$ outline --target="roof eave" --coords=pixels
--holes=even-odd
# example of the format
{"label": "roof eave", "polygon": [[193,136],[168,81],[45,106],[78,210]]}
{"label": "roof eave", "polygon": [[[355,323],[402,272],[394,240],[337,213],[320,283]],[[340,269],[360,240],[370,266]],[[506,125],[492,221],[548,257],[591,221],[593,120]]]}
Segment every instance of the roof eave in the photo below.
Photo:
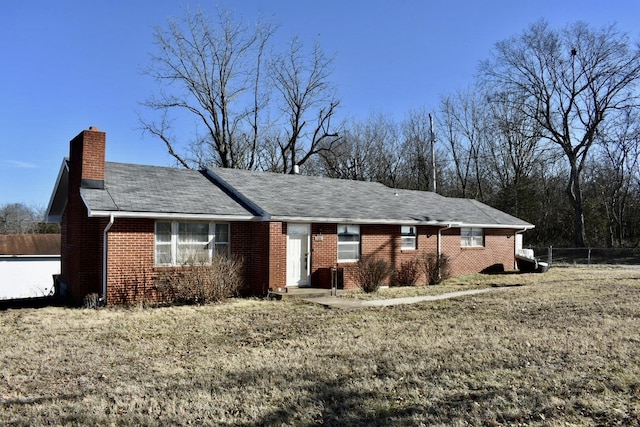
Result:
{"label": "roof eave", "polygon": [[513,224],[476,224],[470,223],[468,224],[461,224],[460,227],[475,227],[479,228],[500,229],[514,229],[523,231],[535,228],[535,225],[529,224],[519,224],[521,225]]}
{"label": "roof eave", "polygon": [[[68,174],[69,170],[68,161],[65,157],[62,162],[46,211],[46,221],[52,223],[61,223],[63,214],[66,208],[68,197]],[[61,185],[65,181],[65,185]],[[55,208],[55,212],[51,212],[54,210]]]}
{"label": "roof eave", "polygon": [[432,221],[405,219],[384,219],[358,218],[336,217],[316,217],[294,216],[274,215],[269,219],[273,221],[286,222],[328,223],[356,224],[377,225],[423,225],[444,226],[448,226],[452,224],[457,225],[461,223],[449,221]]}
{"label": "roof eave", "polygon": [[362,224],[367,224],[372,225],[376,224],[385,225],[425,225],[451,227],[471,227],[501,229],[511,229],[524,230],[533,229],[535,226],[531,224],[497,224],[475,223],[466,223],[454,220],[450,221],[440,220],[434,221],[399,219],[381,219],[359,218],[333,217],[314,217],[296,216],[274,215],[269,219],[273,221],[286,222],[331,223]]}
{"label": "roof eave", "polygon": [[113,216],[114,218],[155,219],[195,220],[218,221],[216,220],[229,221],[258,221],[263,218],[250,215],[234,215],[212,214],[199,213],[199,214],[164,212],[147,212],[125,211],[93,210],[88,209],[88,217],[109,217]]}

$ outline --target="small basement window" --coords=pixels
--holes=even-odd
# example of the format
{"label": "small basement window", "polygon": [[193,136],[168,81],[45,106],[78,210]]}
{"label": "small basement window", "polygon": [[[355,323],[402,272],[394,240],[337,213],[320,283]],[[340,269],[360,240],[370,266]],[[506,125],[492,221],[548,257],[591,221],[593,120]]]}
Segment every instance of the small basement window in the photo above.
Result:
{"label": "small basement window", "polygon": [[416,240],[417,232],[415,226],[401,226],[401,250],[416,250]]}
{"label": "small basement window", "polygon": [[461,247],[484,247],[484,236],[482,228],[472,227],[461,227]]}

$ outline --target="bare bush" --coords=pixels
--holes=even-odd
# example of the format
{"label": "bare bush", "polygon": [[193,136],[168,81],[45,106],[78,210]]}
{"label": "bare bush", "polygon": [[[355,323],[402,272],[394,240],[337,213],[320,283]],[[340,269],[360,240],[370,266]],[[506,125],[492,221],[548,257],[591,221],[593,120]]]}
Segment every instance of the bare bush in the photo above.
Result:
{"label": "bare bush", "polygon": [[400,286],[414,286],[417,284],[420,274],[420,267],[419,260],[415,258],[401,263],[399,267],[393,271],[393,276],[392,280],[393,284]]}
{"label": "bare bush", "polygon": [[157,277],[157,289],[163,295],[166,302],[178,304],[203,304],[222,301],[237,294],[243,284],[241,272],[243,267],[243,261],[238,257],[229,257],[216,254],[211,264],[194,262],[179,269],[163,272]]}
{"label": "bare bush", "polygon": [[360,289],[361,289],[366,293],[376,292],[383,283],[386,278],[391,274],[391,268],[388,262],[384,260],[371,257],[364,257],[356,264],[355,275],[355,280]]}
{"label": "bare bush", "polygon": [[435,285],[450,277],[450,271],[448,257],[444,255],[437,256],[437,255],[433,253],[423,252],[420,257],[419,263],[422,271],[426,279],[426,285]]}

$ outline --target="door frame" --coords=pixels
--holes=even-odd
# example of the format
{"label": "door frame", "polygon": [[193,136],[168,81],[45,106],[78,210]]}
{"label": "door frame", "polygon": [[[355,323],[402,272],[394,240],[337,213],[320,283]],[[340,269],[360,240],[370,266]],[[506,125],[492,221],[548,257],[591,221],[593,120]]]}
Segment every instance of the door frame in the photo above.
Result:
{"label": "door frame", "polygon": [[[285,271],[286,283],[286,287],[308,287],[312,284],[310,283],[311,271],[311,223],[287,223],[287,235]],[[306,277],[303,284],[300,283],[302,279],[296,284],[289,284],[289,239],[291,226],[305,228],[305,233],[295,233],[290,235],[306,235],[306,244],[303,243],[302,249],[305,250],[306,268]]]}

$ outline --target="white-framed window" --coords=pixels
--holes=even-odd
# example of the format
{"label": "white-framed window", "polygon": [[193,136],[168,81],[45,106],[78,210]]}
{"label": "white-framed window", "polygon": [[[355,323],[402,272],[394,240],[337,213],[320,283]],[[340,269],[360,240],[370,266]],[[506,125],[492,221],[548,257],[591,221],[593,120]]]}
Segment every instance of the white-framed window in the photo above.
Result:
{"label": "white-framed window", "polygon": [[359,225],[338,225],[338,262],[354,262],[360,260],[360,229]]}
{"label": "white-framed window", "polygon": [[416,242],[417,230],[415,226],[401,226],[401,250],[416,250]]}
{"label": "white-framed window", "polygon": [[461,227],[461,247],[484,247],[484,236],[482,228],[472,227]]}
{"label": "white-framed window", "polygon": [[214,233],[214,253],[216,254],[228,256],[229,252],[229,224],[225,223],[216,223]]}
{"label": "white-framed window", "polygon": [[204,222],[187,221],[183,222],[175,221],[158,221],[155,225],[155,266],[175,266],[192,264],[211,263],[214,254],[228,255],[229,247],[229,224]]}

